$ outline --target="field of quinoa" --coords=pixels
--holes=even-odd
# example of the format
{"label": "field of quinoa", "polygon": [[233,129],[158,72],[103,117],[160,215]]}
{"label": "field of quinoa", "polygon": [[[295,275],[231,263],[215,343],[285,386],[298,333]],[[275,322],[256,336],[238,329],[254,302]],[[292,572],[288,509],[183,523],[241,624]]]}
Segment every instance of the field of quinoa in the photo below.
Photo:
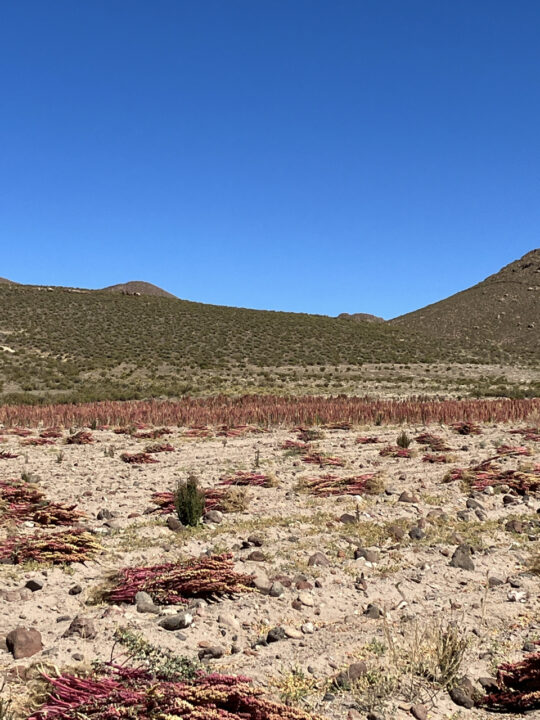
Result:
{"label": "field of quinoa", "polygon": [[[371,401],[359,398],[250,397],[164,401],[0,408],[0,719],[148,718],[206,720],[310,720],[442,719],[540,716],[540,400]],[[204,492],[202,521],[192,526],[181,523],[175,502],[176,488],[190,479]]]}

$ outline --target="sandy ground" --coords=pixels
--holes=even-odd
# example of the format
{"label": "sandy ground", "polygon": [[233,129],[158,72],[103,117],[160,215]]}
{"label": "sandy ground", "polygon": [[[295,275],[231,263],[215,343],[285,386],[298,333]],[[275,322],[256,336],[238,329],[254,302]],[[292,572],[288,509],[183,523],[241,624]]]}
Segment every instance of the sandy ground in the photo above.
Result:
{"label": "sandy ground", "polygon": [[[0,480],[17,479],[24,473],[53,501],[75,503],[87,516],[83,524],[97,534],[105,548],[96,560],[66,568],[0,565],[0,591],[18,590],[32,577],[43,581],[43,588],[13,601],[4,592],[0,601],[0,639],[17,626],[34,627],[42,634],[43,652],[16,662],[2,643],[0,669],[8,681],[3,693],[19,694],[26,684],[13,678],[13,668],[49,662],[58,667],[111,658],[114,628],[129,625],[152,643],[194,658],[205,645],[222,647],[223,658],[207,661],[213,669],[251,676],[277,698],[289,696],[326,718],[366,717],[370,710],[389,718],[410,718],[411,704],[423,701],[432,719],[491,716],[485,710],[457,707],[447,693],[403,668],[402,654],[421,655],[431,652],[417,636],[453,622],[468,644],[459,673],[474,680],[492,675],[498,663],[522,658],[525,645],[540,638],[540,579],[526,570],[532,557],[540,552],[539,497],[504,505],[502,492],[476,496],[482,507],[479,516],[465,506],[469,495],[461,482],[442,483],[449,468],[467,467],[494,455],[497,445],[529,445],[533,456],[501,458],[503,469],[540,463],[540,442],[525,442],[501,425],[483,426],[481,435],[461,436],[448,427],[377,427],[322,431],[323,437],[311,443],[313,451],[345,460],[345,466],[319,468],[280,448],[284,441],[297,439],[293,428],[236,437],[187,438],[181,428],[161,440],[172,444],[176,451],[157,454],[158,464],[134,466],[121,461],[122,452],[141,452],[151,441],[115,434],[110,430],[91,430],[95,442],[86,446],[66,445],[61,437],[50,447],[22,446],[23,438],[5,434],[0,450],[20,453],[16,459],[0,460]],[[163,616],[138,612],[136,607],[88,603],[96,591],[117,568],[133,565],[149,565],[197,556],[207,551],[232,553],[237,571],[255,574],[262,590],[278,577],[284,582],[283,594],[277,598],[259,591],[214,603],[198,602],[192,610],[194,622],[183,631],[169,632],[158,625]],[[178,481],[195,472],[204,487],[216,487],[220,478],[238,470],[254,470],[276,478],[275,488],[248,488],[249,506],[242,512],[224,514],[222,522],[174,532],[166,526],[166,515],[144,512],[153,507],[152,492],[172,490]],[[330,473],[345,477],[370,472],[380,473],[386,490],[374,495],[317,498],[300,487],[302,479]],[[413,458],[380,457],[379,450],[393,443],[403,428],[412,438],[425,431],[441,436],[451,448],[451,464],[430,464],[422,461],[427,448],[412,441]],[[353,690],[334,690],[331,679],[358,659],[367,661],[370,677]],[[92,618],[98,633],[94,639],[62,636],[76,615]],[[472,571],[448,566],[459,543],[470,543],[474,550]],[[276,627],[286,627],[288,637],[264,646],[255,642]],[[33,533],[36,529],[23,522],[18,528],[3,523],[0,535]],[[375,562],[353,556],[357,546],[376,551]],[[516,533],[504,528],[509,519],[521,519],[524,532]],[[309,558],[316,552],[324,553],[328,565],[309,565]],[[356,437],[374,435],[382,441],[378,444],[358,445]],[[382,611],[377,619],[364,613],[371,603]],[[259,549],[245,542],[253,533],[260,537]],[[396,540],[393,524],[405,529],[405,537]],[[103,508],[112,512],[111,519],[96,519]],[[421,527],[420,539],[409,537],[410,528]],[[248,559],[255,549],[263,552],[264,560]],[[411,503],[399,499],[403,490],[413,495]],[[68,593],[76,583],[83,588],[78,595]],[[352,523],[339,520],[344,513],[354,516]],[[503,581],[491,588],[489,577]]]}

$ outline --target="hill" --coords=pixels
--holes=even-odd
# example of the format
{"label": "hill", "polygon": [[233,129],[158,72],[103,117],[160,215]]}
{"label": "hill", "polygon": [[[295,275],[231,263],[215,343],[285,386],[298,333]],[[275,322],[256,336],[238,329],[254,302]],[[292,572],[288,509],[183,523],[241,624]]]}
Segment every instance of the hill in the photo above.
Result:
{"label": "hill", "polygon": [[380,323],[385,322],[384,318],[372,314],[366,313],[355,313],[351,314],[347,313],[341,313],[336,317],[339,319],[346,319],[358,322],[358,321],[373,322]]}
{"label": "hill", "polygon": [[392,326],[461,347],[467,352],[482,353],[482,348],[493,353],[499,351],[504,355],[533,360],[540,358],[540,249],[535,249],[474,286],[443,300],[389,321]]}
{"label": "hill", "polygon": [[130,282],[113,285],[102,289],[105,291],[114,292],[130,295],[142,295],[158,297],[176,298],[176,296],[168,292],[157,286],[147,282],[141,281],[128,281]]}

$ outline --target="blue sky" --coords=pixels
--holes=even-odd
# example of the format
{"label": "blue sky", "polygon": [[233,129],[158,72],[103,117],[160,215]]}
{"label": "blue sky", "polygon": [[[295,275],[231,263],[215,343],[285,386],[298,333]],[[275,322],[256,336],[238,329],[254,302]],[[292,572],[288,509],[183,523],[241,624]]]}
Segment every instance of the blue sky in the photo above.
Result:
{"label": "blue sky", "polygon": [[369,312],[390,318],[467,288],[540,244],[540,4],[535,0],[165,0],[17,0],[0,8],[0,276],[27,283],[97,287],[138,278],[153,282],[185,299],[227,305],[318,313]]}

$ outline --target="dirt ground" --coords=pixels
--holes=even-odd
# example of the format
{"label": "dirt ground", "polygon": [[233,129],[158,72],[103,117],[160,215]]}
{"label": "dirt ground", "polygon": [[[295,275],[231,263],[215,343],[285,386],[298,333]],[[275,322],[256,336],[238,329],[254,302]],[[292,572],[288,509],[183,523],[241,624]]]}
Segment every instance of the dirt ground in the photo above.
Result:
{"label": "dirt ground", "polygon": [[[460,707],[420,666],[432,667],[443,635],[465,643],[454,677],[468,676],[479,690],[478,678],[493,677],[498,664],[521,659],[540,637],[540,578],[528,569],[540,552],[540,496],[513,494],[504,486],[473,492],[463,480],[443,481],[450,469],[471,467],[496,455],[498,446],[528,446],[531,455],[500,455],[494,462],[502,470],[521,467],[532,472],[540,462],[540,443],[509,432],[514,426],[484,425],[478,435],[460,435],[448,426],[324,428],[309,444],[311,453],[344,461],[343,467],[306,463],[299,452],[281,447],[288,441],[298,442],[298,432],[292,428],[227,437],[188,437],[181,427],[159,440],[139,439],[107,430],[91,430],[94,442],[84,445],[65,445],[67,430],[49,446],[24,445],[25,438],[1,432],[0,450],[19,457],[0,460],[0,481],[24,478],[39,487],[50,501],[74,504],[86,514],[82,524],[96,534],[104,550],[93,560],[64,567],[0,564],[0,670],[7,683],[2,692],[19,701],[32,681],[15,678],[14,668],[51,664],[57,667],[85,665],[95,659],[109,659],[113,650],[113,633],[118,626],[129,626],[155,645],[195,659],[205,648],[220,648],[221,657],[202,660],[213,669],[251,677],[277,699],[300,704],[324,717],[337,720],[368,717],[411,718],[411,706],[423,702],[433,720],[492,717],[485,709]],[[120,567],[152,565],[195,557],[207,552],[232,554],[236,571],[256,576],[255,591],[217,602],[196,601],[189,610],[194,622],[179,631],[167,631],[158,623],[175,609],[161,607],[158,614],[138,611],[135,605],[111,605],[95,601],[96,593]],[[270,476],[273,487],[245,487],[247,508],[225,513],[195,528],[171,530],[151,497],[155,491],[172,491],[178,482],[195,473],[204,488],[217,488],[221,478],[247,470]],[[306,490],[305,479],[331,474],[341,478],[376,473],[370,494],[320,497]],[[19,626],[38,629],[44,650],[26,659],[14,660],[2,638]],[[171,443],[175,451],[155,454],[156,464],[130,465],[121,460],[122,453],[138,453],[154,442]],[[446,464],[423,461],[430,449],[413,439],[423,433],[435,434],[446,443]],[[411,439],[412,458],[380,456],[381,449],[395,443],[403,429]],[[63,635],[76,615],[91,619],[97,633],[93,638]],[[337,674],[362,660],[367,664],[358,680],[336,688]],[[37,529],[29,520],[15,525],[3,520],[0,536],[33,534]],[[469,545],[474,570],[449,565],[457,547]],[[39,579],[42,589],[15,594],[31,579]],[[277,642],[265,642],[269,631],[277,627]],[[361,444],[358,437],[376,437],[380,442]],[[69,594],[76,584],[82,592]]]}

